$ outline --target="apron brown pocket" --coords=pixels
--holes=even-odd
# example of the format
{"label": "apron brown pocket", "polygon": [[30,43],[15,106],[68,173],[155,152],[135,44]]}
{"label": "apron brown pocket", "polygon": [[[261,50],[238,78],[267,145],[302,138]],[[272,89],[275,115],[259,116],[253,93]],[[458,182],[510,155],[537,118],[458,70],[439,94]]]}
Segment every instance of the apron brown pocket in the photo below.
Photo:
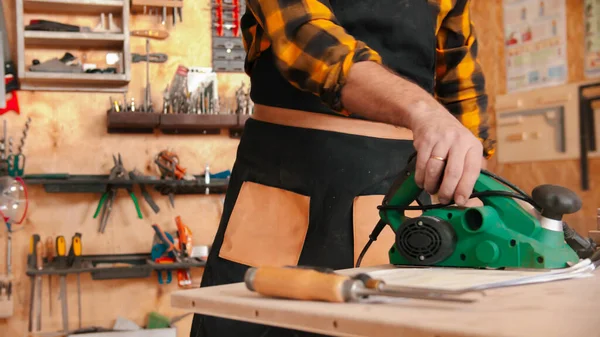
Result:
{"label": "apron brown pocket", "polygon": [[219,256],[225,259],[252,267],[265,266],[274,266],[297,265],[304,243],[309,223],[309,215],[310,197],[281,189],[252,182],[244,182],[242,186],[227,226]]}
{"label": "apron brown pocket", "polygon": [[[379,211],[377,208],[382,202],[384,195],[367,195],[355,197],[353,207],[354,246],[354,265],[356,265],[357,260],[362,250],[366,244],[373,229],[379,220]],[[389,264],[388,250],[394,245],[395,239],[395,234],[390,226],[386,226],[377,239],[370,247],[361,262],[361,267],[375,266]],[[406,215],[410,217],[415,217],[420,215],[422,211],[407,211]],[[414,201],[411,206],[418,205]]]}

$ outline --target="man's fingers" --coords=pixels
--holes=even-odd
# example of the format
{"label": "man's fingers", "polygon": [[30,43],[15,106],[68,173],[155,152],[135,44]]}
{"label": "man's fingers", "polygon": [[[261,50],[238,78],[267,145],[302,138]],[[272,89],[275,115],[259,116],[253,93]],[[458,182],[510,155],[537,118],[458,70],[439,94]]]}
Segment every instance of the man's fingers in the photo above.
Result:
{"label": "man's fingers", "polygon": [[424,184],[425,175],[425,171],[427,167],[427,163],[431,155],[432,146],[428,143],[424,143],[423,146],[417,149],[417,157],[415,171],[415,181],[418,187],[423,188]]}
{"label": "man's fingers", "polygon": [[475,147],[471,147],[466,155],[464,166],[464,171],[462,176],[455,191],[454,198],[458,205],[458,200],[468,200],[473,191],[474,186],[480,174],[481,168],[481,163],[482,151]]}
{"label": "man's fingers", "polygon": [[[445,203],[449,202],[454,197],[454,193],[463,174],[468,148],[460,145],[457,145],[450,149],[441,185],[439,189],[438,195],[440,202]],[[455,200],[456,204],[460,206],[464,204],[465,200]]]}
{"label": "man's fingers", "polygon": [[429,194],[433,194],[437,193],[442,178],[448,155],[449,147],[450,144],[443,142],[438,142],[432,151],[428,159],[426,167],[425,176],[423,187]]}

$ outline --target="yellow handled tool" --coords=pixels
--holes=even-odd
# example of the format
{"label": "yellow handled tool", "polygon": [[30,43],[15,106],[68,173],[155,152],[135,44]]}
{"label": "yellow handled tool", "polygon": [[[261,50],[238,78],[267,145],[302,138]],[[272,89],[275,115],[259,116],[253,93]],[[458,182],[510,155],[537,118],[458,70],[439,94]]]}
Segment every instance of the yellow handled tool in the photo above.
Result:
{"label": "yellow handled tool", "polygon": [[56,256],[59,257],[65,257],[66,255],[66,242],[64,236],[58,236],[56,239]]}
{"label": "yellow handled tool", "polygon": [[[82,252],[82,246],[81,237],[82,237],[81,233],[77,233],[72,237],[72,241],[68,257],[69,261],[68,262],[69,268],[74,266],[79,268],[79,264],[75,265],[75,261],[76,261],[77,257],[81,256]],[[81,274],[77,273],[77,287],[78,307],[78,311],[79,327],[81,330],[82,324],[81,301],[81,294],[80,275]]]}
{"label": "yellow handled tool", "polygon": [[388,286],[381,280],[373,279],[365,274],[359,274],[355,276],[346,276],[330,272],[323,272],[313,269],[302,267],[260,267],[248,269],[245,275],[245,283],[248,289],[265,296],[290,299],[335,302],[345,302],[356,301],[369,296],[381,296],[457,302],[463,302],[468,303],[476,300],[454,296],[464,294],[449,290]]}
{"label": "yellow handled tool", "polygon": [[[33,269],[37,269],[38,255],[42,253],[38,251],[39,244],[40,239],[40,235],[34,234],[30,237],[29,248],[27,259],[27,263],[28,267]],[[29,317],[28,331],[33,332],[34,317],[36,300],[36,289],[37,277],[31,276],[30,300]],[[40,323],[36,324],[37,330],[40,330]]]}
{"label": "yellow handled tool", "polygon": [[[55,253],[54,242],[53,238],[50,236],[46,238],[45,247],[45,251],[48,264],[51,265],[53,262]],[[52,305],[52,283],[51,285],[52,276],[50,273],[48,276],[48,288],[49,306],[49,310],[51,317],[53,312]]]}
{"label": "yellow handled tool", "polygon": [[[61,273],[60,278],[60,291],[62,315],[63,331],[65,333],[69,332],[68,313],[67,295],[66,282],[66,275]],[[58,267],[62,269],[67,267],[66,248],[66,241],[63,235],[56,237],[56,259]]]}

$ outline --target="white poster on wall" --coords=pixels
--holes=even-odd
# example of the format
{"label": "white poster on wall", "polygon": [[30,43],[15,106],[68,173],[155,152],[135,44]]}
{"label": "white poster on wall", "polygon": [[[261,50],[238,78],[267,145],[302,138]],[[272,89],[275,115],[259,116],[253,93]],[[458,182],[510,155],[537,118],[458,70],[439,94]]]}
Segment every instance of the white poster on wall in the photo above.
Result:
{"label": "white poster on wall", "polygon": [[568,75],[566,41],[566,0],[504,0],[504,22],[507,92],[521,91],[550,86],[563,84],[567,82]]}
{"label": "white poster on wall", "polygon": [[584,10],[585,32],[585,73],[587,77],[596,77],[600,76],[600,0],[584,0]]}

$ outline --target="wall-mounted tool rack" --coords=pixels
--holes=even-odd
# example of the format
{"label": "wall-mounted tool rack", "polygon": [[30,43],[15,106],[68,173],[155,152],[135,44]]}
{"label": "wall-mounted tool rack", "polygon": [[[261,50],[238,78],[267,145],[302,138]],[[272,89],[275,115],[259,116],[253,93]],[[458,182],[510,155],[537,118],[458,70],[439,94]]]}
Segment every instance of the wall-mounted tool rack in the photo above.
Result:
{"label": "wall-mounted tool rack", "polygon": [[229,178],[220,178],[219,175],[211,175],[209,184],[205,184],[204,175],[195,175],[196,180],[169,180],[151,176],[138,177],[134,180],[110,180],[108,175],[81,175],[59,174],[33,174],[22,176],[27,185],[43,185],[44,189],[47,193],[103,193],[107,191],[111,188],[132,188],[136,185],[142,184],[146,186],[151,186],[162,195],[177,194],[175,195],[194,194],[211,194],[224,194],[229,184]]}
{"label": "wall-mounted tool rack", "polygon": [[183,7],[184,3],[183,0],[129,0],[131,3],[131,14],[148,14],[152,15],[157,14],[161,24],[164,28],[170,21],[171,27],[175,28],[178,22],[183,23]]}
{"label": "wall-mounted tool rack", "polygon": [[184,4],[183,0],[131,0],[131,12],[134,13],[143,12],[144,8],[153,7],[158,7],[160,8],[165,7],[169,9],[178,8],[183,8],[183,4]]}
{"label": "wall-mounted tool rack", "polygon": [[120,133],[134,133],[138,134],[143,133],[149,134],[153,133],[160,123],[160,115],[156,113],[134,112],[107,112],[107,132],[111,134]]}
{"label": "wall-mounted tool rack", "polygon": [[240,25],[242,16],[246,10],[245,1],[241,0],[212,0],[212,67],[215,72],[244,72],[244,68],[245,52],[243,44]]}
{"label": "wall-mounted tool rack", "polygon": [[210,115],[192,114],[166,114],[134,112],[107,112],[107,133],[152,133],[157,129],[166,134],[219,134],[222,129],[229,129],[231,137],[239,137],[250,115],[228,114],[214,114]]}
{"label": "wall-mounted tool rack", "polygon": [[147,253],[138,253],[136,254],[118,254],[96,255],[82,255],[78,257],[80,263],[76,266],[65,268],[58,268],[51,266],[46,267],[40,270],[33,268],[28,268],[26,272],[27,276],[60,275],[90,273],[93,280],[127,279],[134,278],[143,278],[150,277],[153,271],[174,271],[179,269],[200,268],[205,266],[206,262],[198,258],[186,258],[181,262],[176,262],[165,264],[152,261],[151,254]]}
{"label": "wall-mounted tool rack", "polygon": [[[126,92],[130,78],[130,68],[131,58],[129,44],[129,0],[16,0],[16,16],[18,72],[22,90],[89,92]],[[114,53],[120,56],[119,64],[105,66],[98,61],[97,69],[116,68],[116,72],[73,72],[48,70],[42,71],[31,71],[32,59],[37,59],[42,63],[53,57],[60,59],[67,51],[76,56],[80,51]],[[112,20],[119,31],[97,30],[98,26],[92,27],[91,31],[86,30],[74,31],[53,31],[49,28],[41,28],[34,30],[24,28],[33,20],[40,18],[66,24],[65,16],[75,16],[79,17],[86,16],[97,19],[89,21],[95,25],[104,23],[103,27],[109,27],[108,22]],[[30,48],[44,51],[43,56],[38,59],[33,52],[29,53]]]}

